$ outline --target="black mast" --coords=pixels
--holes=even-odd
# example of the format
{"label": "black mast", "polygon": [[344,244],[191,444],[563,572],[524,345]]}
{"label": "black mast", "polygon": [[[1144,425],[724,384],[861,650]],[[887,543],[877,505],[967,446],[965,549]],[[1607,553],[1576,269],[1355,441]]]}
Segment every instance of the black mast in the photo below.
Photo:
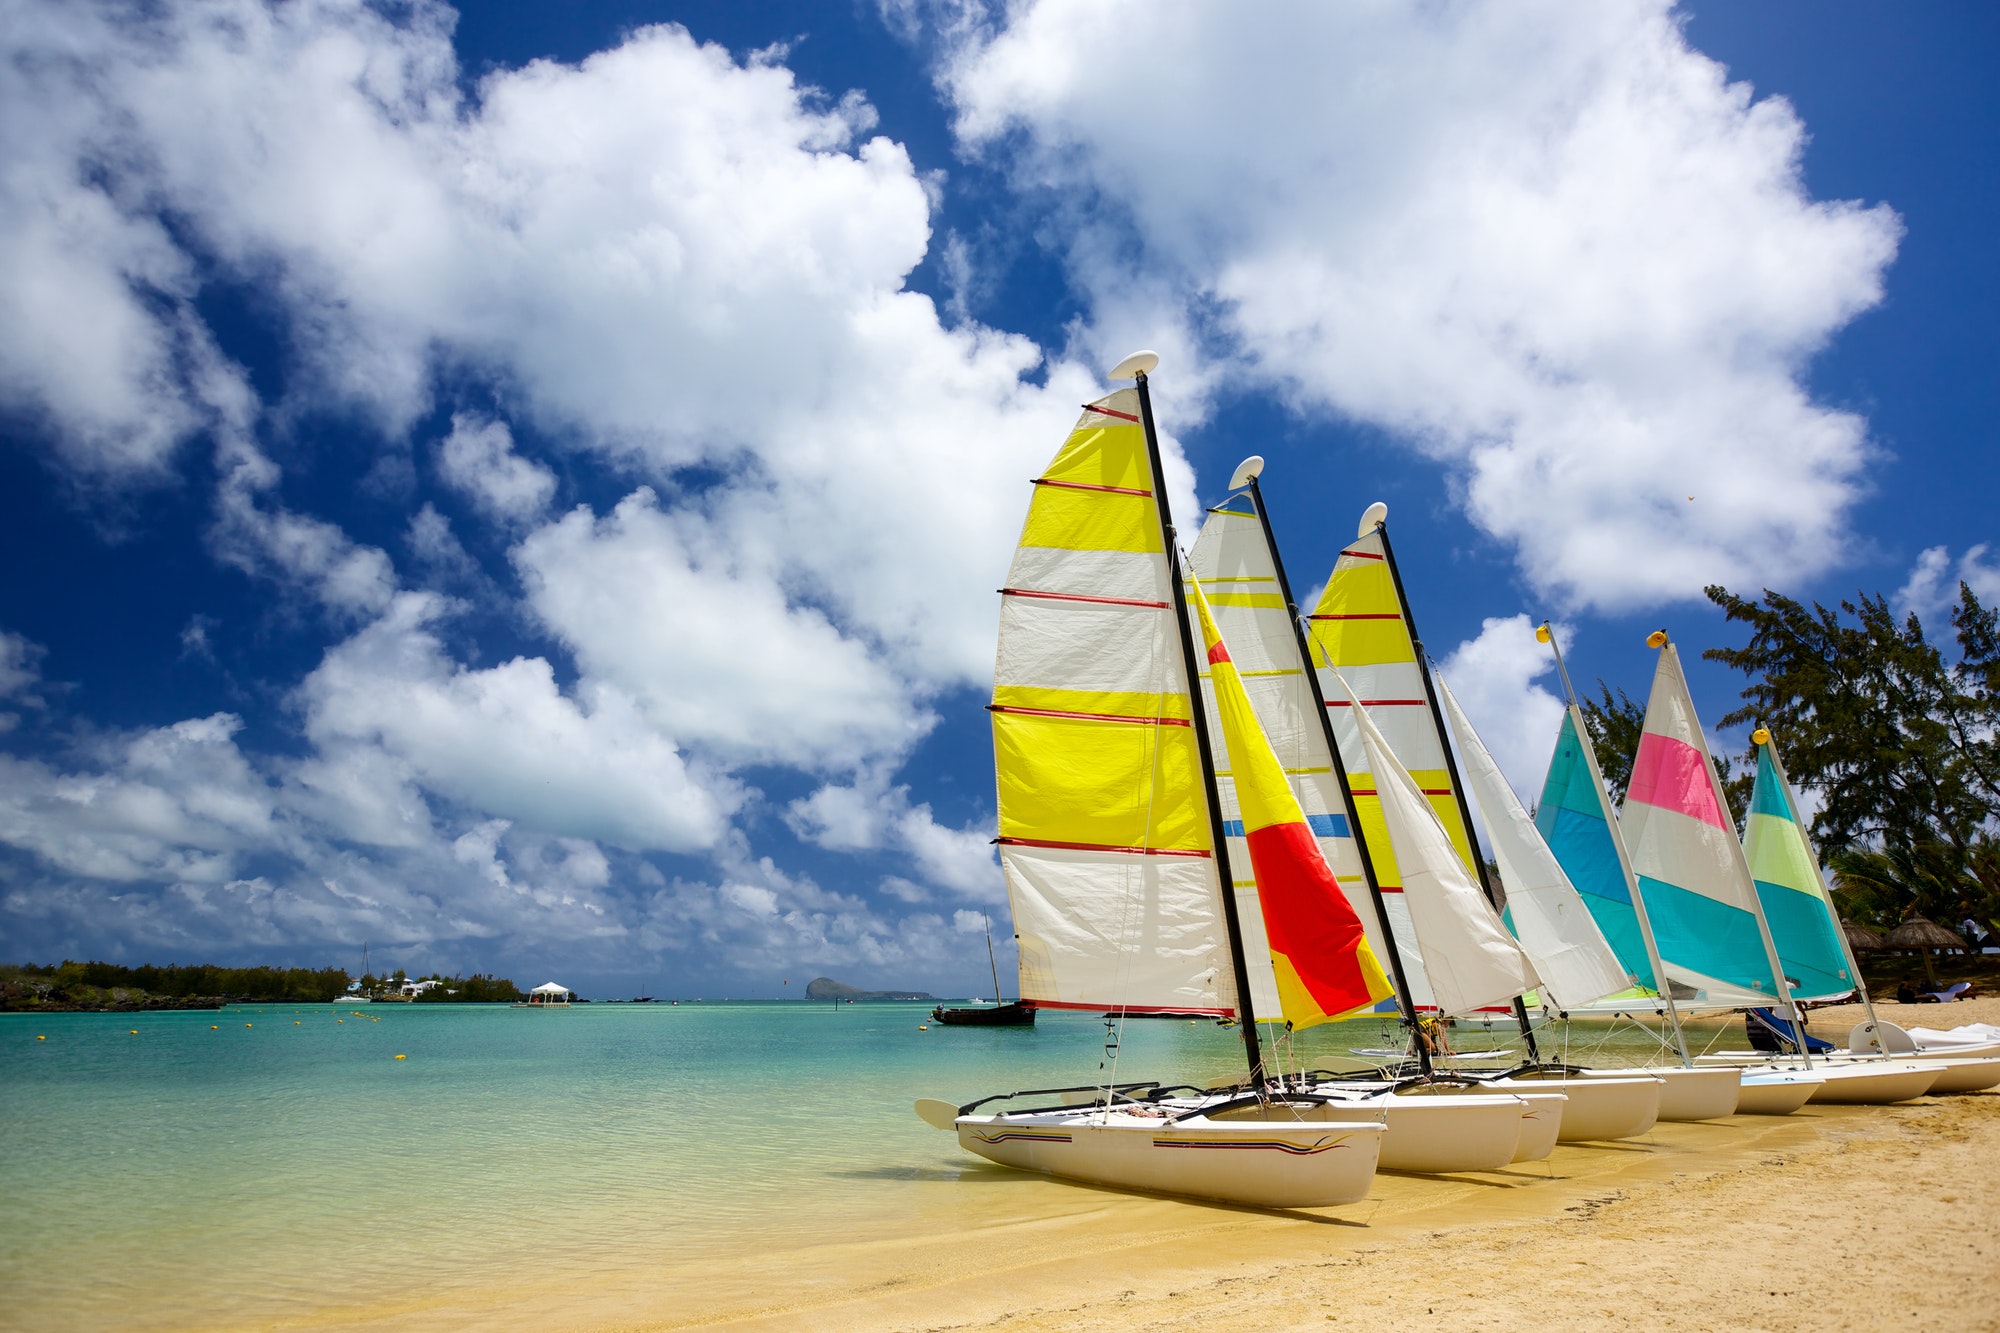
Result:
{"label": "black mast", "polygon": [[1286,609],[1320,723],[1353,838],[1360,855],[1365,880],[1382,932],[1399,1001],[1416,1041],[1417,1052],[1425,1079],[1433,1074],[1431,1057],[1418,1024],[1412,993],[1354,802],[1340,747],[1328,713],[1310,650],[1257,479],[1254,474],[1248,481],[1248,493],[1260,524]]}
{"label": "black mast", "polygon": [[[1427,700],[1463,824],[1474,867],[1486,899],[1498,910],[1499,900],[1480,850],[1463,782],[1458,770],[1450,737],[1433,684],[1427,654],[1415,627],[1408,599],[1384,520],[1376,527],[1381,537],[1385,562],[1391,573],[1405,627],[1411,638]],[[1514,1000],[1514,1011],[1531,1060],[1539,1064],[1539,1055],[1523,999],[1517,995]]]}
{"label": "black mast", "polygon": [[1153,415],[1146,370],[1135,372],[1144,435],[1150,462],[1156,506],[1166,556],[1190,702],[1190,709],[1204,781],[1215,864],[1220,882],[1222,907],[1238,997],[1238,1019],[1250,1075],[1250,1086],[1261,1095],[1266,1077],[1246,964],[1218,792],[1215,780],[1213,753],[1201,689],[1198,662],[1187,611],[1184,582]]}

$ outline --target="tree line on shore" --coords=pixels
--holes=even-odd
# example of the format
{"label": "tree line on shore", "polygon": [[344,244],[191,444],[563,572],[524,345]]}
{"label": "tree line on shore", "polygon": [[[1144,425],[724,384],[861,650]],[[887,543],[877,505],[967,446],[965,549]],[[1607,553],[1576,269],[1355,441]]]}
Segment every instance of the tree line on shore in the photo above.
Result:
{"label": "tree line on shore", "polygon": [[[1915,611],[1899,617],[1879,593],[1829,607],[1766,591],[1755,601],[1713,585],[1704,591],[1730,622],[1748,627],[1747,644],[1707,649],[1702,656],[1745,673],[1742,705],[1718,720],[1725,727],[1765,725],[1805,805],[1816,806],[1811,829],[1843,918],[1887,929],[1916,914],[1953,926],[1969,918],[1991,934],[2000,920],[2000,607],[1986,606],[1963,581],[1950,615],[1952,655],[1931,640]],[[1615,799],[1622,799],[1643,725],[1644,703],[1599,682],[1599,698],[1580,700]],[[1756,762],[1754,748],[1734,762],[1718,754],[1724,785],[1739,823],[1746,817]]]}
{"label": "tree line on shore", "polygon": [[[0,1009],[131,1009],[217,1006],[226,1002],[325,1003],[349,996],[355,979],[343,968],[222,967],[213,965],[147,965],[132,967],[102,962],[66,960],[59,964],[0,967]],[[416,993],[415,1002],[495,1003],[517,1001],[525,997],[513,981],[488,974],[446,977],[436,972],[426,979],[440,983]],[[407,977],[400,968],[391,975],[361,977],[360,995],[399,993]]]}

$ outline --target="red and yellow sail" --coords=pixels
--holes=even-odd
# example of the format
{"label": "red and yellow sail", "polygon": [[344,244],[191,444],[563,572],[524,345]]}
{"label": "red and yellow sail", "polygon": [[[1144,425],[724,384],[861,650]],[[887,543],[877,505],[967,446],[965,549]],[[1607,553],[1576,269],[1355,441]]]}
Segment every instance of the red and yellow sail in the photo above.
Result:
{"label": "red and yellow sail", "polygon": [[1372,1006],[1393,992],[1356,914],[1327,863],[1281,765],[1259,723],[1240,676],[1219,633],[1199,583],[1190,581],[1208,662],[1215,701],[1244,826],[1283,1013],[1293,1029],[1323,1022]]}

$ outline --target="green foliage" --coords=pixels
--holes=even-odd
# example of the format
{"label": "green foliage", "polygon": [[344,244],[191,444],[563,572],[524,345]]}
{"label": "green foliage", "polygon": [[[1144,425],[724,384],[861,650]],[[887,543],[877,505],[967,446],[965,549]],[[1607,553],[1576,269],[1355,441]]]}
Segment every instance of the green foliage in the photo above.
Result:
{"label": "green foliage", "polygon": [[511,980],[494,977],[490,974],[475,974],[469,977],[456,977],[446,978],[434,973],[430,979],[442,981],[442,985],[428,989],[415,997],[418,1003],[484,1003],[517,1002],[527,997]]}
{"label": "green foliage", "polygon": [[1761,723],[1769,728],[1795,782],[1813,789],[1821,802],[1812,830],[1833,871],[1843,910],[1872,923],[1891,924],[1913,911],[1951,922],[1969,914],[1989,921],[2000,909],[2000,844],[1994,841],[2000,798],[2000,621],[1963,583],[1952,617],[1960,659],[1954,664],[1929,639],[1915,613],[1898,619],[1880,595],[1828,608],[1765,590],[1759,603],[1716,587],[1705,590],[1731,621],[1750,627],[1750,642],[1739,648],[1712,648],[1703,655],[1745,672],[1744,705],[1721,719],[1722,726]]}
{"label": "green foliage", "polygon": [[1583,697],[1578,702],[1589,730],[1600,768],[1614,803],[1623,803],[1643,728],[1645,706],[1619,689],[1614,702],[1612,688],[1599,680],[1601,700]]}
{"label": "green foliage", "polygon": [[20,973],[47,978],[58,988],[129,989],[172,998],[222,997],[234,1000],[281,1002],[326,1002],[347,990],[349,975],[340,968],[225,968],[212,965],[185,965],[127,967],[105,963],[67,960],[58,965],[23,965]]}

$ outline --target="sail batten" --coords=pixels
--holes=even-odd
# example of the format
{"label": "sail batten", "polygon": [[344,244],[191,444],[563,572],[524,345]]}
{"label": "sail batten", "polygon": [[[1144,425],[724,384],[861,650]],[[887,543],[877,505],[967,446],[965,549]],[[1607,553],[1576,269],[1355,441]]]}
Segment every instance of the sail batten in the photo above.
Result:
{"label": "sail batten", "polygon": [[1125,388],[1089,406],[1031,492],[1029,511],[1001,599],[999,641],[991,706],[999,815],[998,848],[1017,927],[1022,999],[1054,1007],[1234,1013],[1236,1000],[1208,802],[1176,620],[1175,595],[1136,390]]}

